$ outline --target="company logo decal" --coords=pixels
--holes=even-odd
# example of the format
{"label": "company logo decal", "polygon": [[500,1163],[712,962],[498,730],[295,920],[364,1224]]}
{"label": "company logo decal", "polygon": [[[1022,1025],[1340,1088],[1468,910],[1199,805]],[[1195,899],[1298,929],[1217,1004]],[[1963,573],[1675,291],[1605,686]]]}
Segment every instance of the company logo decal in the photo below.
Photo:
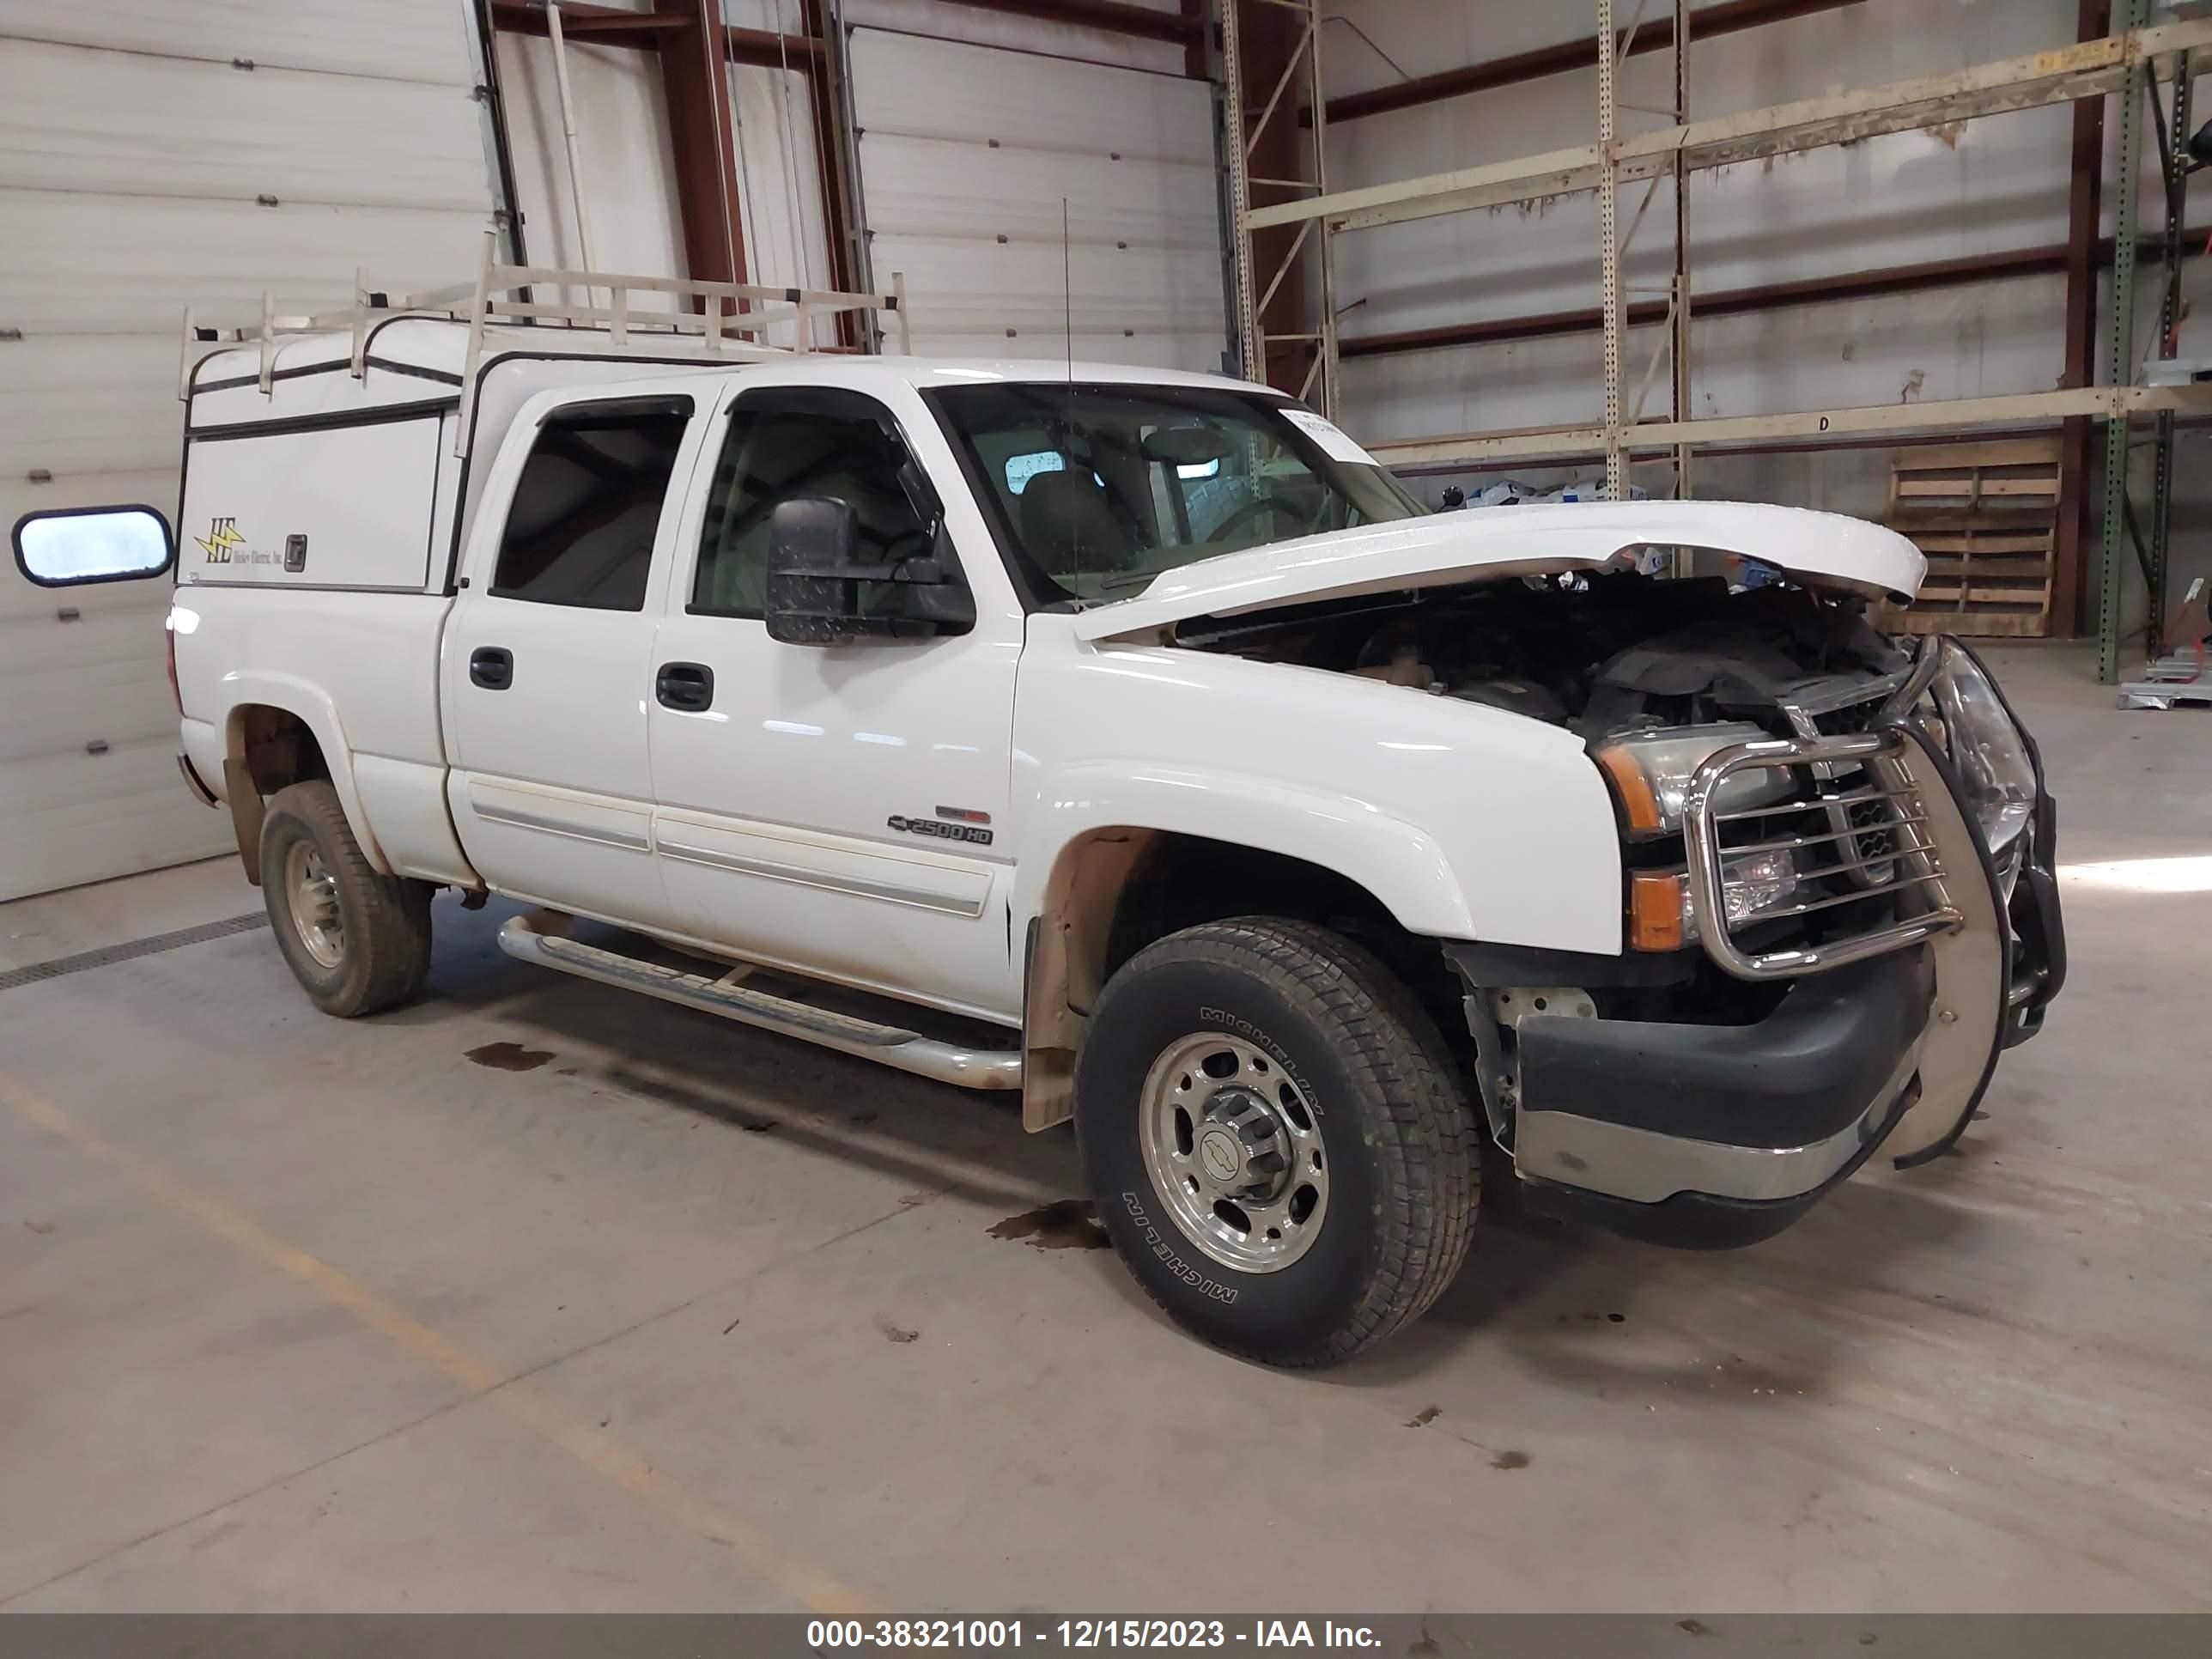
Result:
{"label": "company logo decal", "polygon": [[245,539],[235,529],[234,516],[216,516],[212,519],[210,534],[206,537],[193,538],[204,550],[208,563],[228,563],[233,562],[233,550],[245,545]]}

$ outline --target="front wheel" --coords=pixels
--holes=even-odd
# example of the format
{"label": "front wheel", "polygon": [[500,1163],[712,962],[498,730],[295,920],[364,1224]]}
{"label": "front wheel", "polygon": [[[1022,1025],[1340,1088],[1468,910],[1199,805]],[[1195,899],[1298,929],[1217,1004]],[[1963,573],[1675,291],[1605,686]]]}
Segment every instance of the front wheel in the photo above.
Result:
{"label": "front wheel", "polygon": [[1288,1367],[1341,1362],[1420,1314],[1454,1279],[1466,1255],[1479,1197],[1474,1121],[1441,1037],[1403,986],[1368,952],[1324,927],[1267,917],[1194,927],[1146,946],[1113,975],[1095,1012],[1077,1071],[1075,1123],[1098,1212],[1133,1276],[1172,1318],[1206,1340],[1247,1358]]}

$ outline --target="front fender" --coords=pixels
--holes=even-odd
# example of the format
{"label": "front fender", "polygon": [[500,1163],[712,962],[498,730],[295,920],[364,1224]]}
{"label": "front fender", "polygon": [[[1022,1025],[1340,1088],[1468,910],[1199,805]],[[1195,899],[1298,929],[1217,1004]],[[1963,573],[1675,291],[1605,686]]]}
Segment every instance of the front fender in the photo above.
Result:
{"label": "front fender", "polygon": [[[224,736],[227,787],[235,790],[236,785],[228,783],[228,764],[243,753],[240,730],[244,708],[258,704],[282,710],[300,719],[313,735],[324,757],[334,788],[363,855],[379,873],[390,874],[391,866],[362,807],[353,765],[353,756],[334,702],[319,685],[301,677],[273,671],[234,671],[224,674],[219,683],[222,712],[216,725]],[[236,817],[238,804],[234,793],[233,810]]]}
{"label": "front fender", "polygon": [[1370,891],[1409,933],[1610,956],[1621,951],[1621,852],[1613,801],[1601,775],[1572,732],[1474,702],[1428,695],[1359,676],[1167,646],[1084,645],[1066,640],[1066,617],[1035,616],[1023,659],[1016,714],[1014,802],[1029,915],[1059,851],[1085,832],[1113,825],[1176,831],[1291,856],[1337,871]]}
{"label": "front fender", "polygon": [[1370,892],[1409,932],[1449,938],[1474,938],[1476,921],[1443,848],[1424,830],[1364,802],[1328,791],[1249,775],[1143,764],[1091,763],[1067,766],[1050,773],[1040,792],[1041,817],[1034,842],[1043,855],[1023,858],[1017,878],[1016,913],[1034,917],[1042,907],[1046,885],[1065,850],[1098,830],[1117,828],[1176,833],[1291,857],[1338,872]]}

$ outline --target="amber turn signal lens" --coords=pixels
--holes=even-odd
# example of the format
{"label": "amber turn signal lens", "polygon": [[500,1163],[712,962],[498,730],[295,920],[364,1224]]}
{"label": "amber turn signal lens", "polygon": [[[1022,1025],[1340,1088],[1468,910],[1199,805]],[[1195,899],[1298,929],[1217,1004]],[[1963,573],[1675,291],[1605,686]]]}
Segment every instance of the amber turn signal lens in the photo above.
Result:
{"label": "amber turn signal lens", "polygon": [[1661,808],[1644,769],[1625,748],[1616,744],[1596,750],[1594,758],[1613,781],[1629,827],[1637,832],[1650,833],[1659,831],[1664,824]]}
{"label": "amber turn signal lens", "polygon": [[1683,874],[1637,873],[1632,877],[1629,911],[1629,942],[1632,949],[1644,951],[1670,951],[1681,948],[1685,942],[1683,920],[1687,878]]}

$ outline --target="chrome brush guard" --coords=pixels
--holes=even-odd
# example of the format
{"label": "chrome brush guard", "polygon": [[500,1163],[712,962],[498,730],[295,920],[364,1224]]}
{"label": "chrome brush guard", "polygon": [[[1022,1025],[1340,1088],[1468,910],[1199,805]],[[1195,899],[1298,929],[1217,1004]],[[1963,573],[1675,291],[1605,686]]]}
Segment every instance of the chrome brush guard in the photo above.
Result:
{"label": "chrome brush guard", "polygon": [[[1717,750],[1698,769],[1687,791],[1684,819],[1688,884],[1699,939],[1717,966],[1740,979],[1775,981],[1833,969],[1913,945],[1960,927],[1966,918],[1952,891],[1954,871],[1978,880],[1983,857],[1963,813],[1950,801],[1948,787],[1929,757],[1899,730],[1893,726],[1856,735],[1750,741]],[[1790,854],[1813,897],[1731,924],[1723,895],[1724,859],[1778,852]],[[1894,915],[1820,941],[1759,951],[1741,947],[1732,933],[1779,921],[1834,910],[1849,918],[1875,911]],[[1815,780],[1813,797],[1728,812],[1714,809],[1719,785],[1730,775],[1750,769],[1784,769]],[[1747,826],[1752,839],[1726,844],[1733,826]],[[1931,791],[1954,810],[1930,811]],[[1779,833],[1754,827],[1779,819]],[[1843,826],[1808,830],[1806,823]]]}

